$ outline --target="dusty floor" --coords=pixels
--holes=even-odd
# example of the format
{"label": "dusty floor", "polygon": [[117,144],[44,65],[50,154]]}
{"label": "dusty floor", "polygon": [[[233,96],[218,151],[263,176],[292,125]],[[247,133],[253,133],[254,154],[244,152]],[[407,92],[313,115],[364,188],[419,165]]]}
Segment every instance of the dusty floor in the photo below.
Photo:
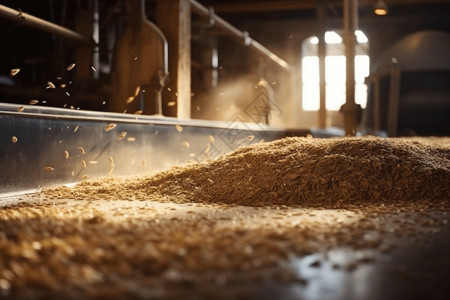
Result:
{"label": "dusty floor", "polygon": [[60,186],[32,194],[0,199],[0,297],[8,299],[294,299],[448,299],[450,276],[450,139],[409,140],[368,138],[327,139],[287,138],[269,143],[254,144],[213,160],[180,166],[155,174],[125,178],[110,177],[83,181],[72,187]]}
{"label": "dusty floor", "polygon": [[350,207],[346,209],[320,209],[281,206],[265,207],[252,207],[233,205],[196,204],[130,200],[51,200],[40,194],[3,198],[0,214],[0,296],[6,299],[180,299],[297,299],[408,299],[412,297],[444,299],[448,297],[450,233],[450,209],[445,205],[431,207],[423,204],[387,206]]}

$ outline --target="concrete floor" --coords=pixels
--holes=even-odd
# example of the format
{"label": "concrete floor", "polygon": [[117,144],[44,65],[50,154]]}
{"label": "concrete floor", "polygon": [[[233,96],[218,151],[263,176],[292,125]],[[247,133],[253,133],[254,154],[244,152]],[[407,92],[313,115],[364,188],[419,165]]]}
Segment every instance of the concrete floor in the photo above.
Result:
{"label": "concrete floor", "polygon": [[[2,230],[8,235],[8,227],[16,224],[4,216],[10,212],[20,219],[20,212],[28,213],[28,209],[39,213],[40,209],[48,214],[59,210],[64,215],[54,218],[54,223],[63,227],[72,227],[71,223],[63,220],[83,217],[94,212],[106,219],[104,226],[131,226],[130,232],[142,233],[142,226],[150,226],[147,232],[173,227],[181,231],[180,246],[186,245],[183,236],[190,236],[191,221],[201,224],[207,224],[217,232],[232,232],[238,244],[240,235],[245,234],[247,246],[259,243],[258,231],[267,236],[262,252],[255,251],[251,259],[261,258],[261,262],[242,269],[217,267],[206,263],[200,267],[190,268],[188,257],[177,262],[183,272],[171,268],[171,264],[152,275],[144,278],[131,276],[121,279],[121,288],[107,296],[114,299],[309,299],[450,299],[450,210],[441,208],[412,207],[383,208],[374,213],[361,208],[330,210],[295,207],[252,207],[165,203],[149,201],[102,200],[94,201],[56,200],[47,199],[38,193],[34,194],[0,198]],[[0,288],[2,297],[6,299],[47,298],[75,298],[98,299],[103,292],[86,294],[87,289],[66,282],[56,288],[26,284],[19,285],[13,279],[9,288]],[[264,255],[273,255],[277,263],[266,263]],[[217,236],[207,243],[218,244],[223,236]],[[280,242],[284,245],[274,251],[271,244]],[[208,230],[198,237],[206,239],[212,234]],[[197,254],[195,249],[185,255],[195,258]],[[7,266],[7,256],[3,255],[0,262]],[[164,234],[171,235],[172,230],[157,236],[164,240]],[[296,232],[309,238],[297,239]],[[106,283],[114,290],[115,281]],[[97,283],[98,290],[106,289]],[[41,226],[39,220],[32,226]],[[243,260],[242,256],[237,255],[236,260]],[[3,244],[3,249],[8,249],[8,244]],[[241,252],[249,250],[245,246]]]}

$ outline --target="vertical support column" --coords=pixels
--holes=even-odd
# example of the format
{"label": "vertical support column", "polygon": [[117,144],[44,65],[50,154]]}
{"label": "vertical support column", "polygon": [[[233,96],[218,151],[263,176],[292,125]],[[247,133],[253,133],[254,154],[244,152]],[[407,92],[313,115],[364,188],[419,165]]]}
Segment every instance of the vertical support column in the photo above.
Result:
{"label": "vertical support column", "polygon": [[354,136],[356,133],[358,107],[355,103],[355,66],[354,62],[355,56],[355,43],[356,45],[355,31],[357,27],[358,11],[358,0],[344,0],[344,34],[343,36],[345,48],[346,64],[346,103],[340,108],[344,115],[344,124],[345,134],[348,136]]}
{"label": "vertical support column", "polygon": [[[169,86],[170,89],[165,89],[162,96],[164,114],[170,116],[176,116],[180,118],[190,118],[191,112],[191,58],[190,47],[191,25],[191,12],[189,0],[158,0],[157,7],[157,24],[167,39],[169,50],[169,75],[170,79]],[[166,105],[171,101],[176,101],[176,111],[173,106]]]}
{"label": "vertical support column", "polygon": [[397,136],[398,132],[398,115],[399,99],[401,78],[400,77],[400,70],[396,60],[393,60],[392,68],[390,74],[390,82],[388,112],[387,132],[390,137]]}
{"label": "vertical support column", "polygon": [[325,69],[326,46],[325,39],[326,25],[325,21],[326,17],[326,11],[325,2],[322,0],[317,3],[317,14],[319,26],[319,34],[318,32],[319,40],[318,47],[319,69],[320,104],[319,108],[318,125],[319,128],[326,128],[326,121],[327,117],[326,108],[326,79],[325,75],[326,67]]}
{"label": "vertical support column", "polygon": [[380,90],[379,77],[378,75],[374,75],[372,79],[373,91],[373,130],[376,134],[381,128],[380,123]]}

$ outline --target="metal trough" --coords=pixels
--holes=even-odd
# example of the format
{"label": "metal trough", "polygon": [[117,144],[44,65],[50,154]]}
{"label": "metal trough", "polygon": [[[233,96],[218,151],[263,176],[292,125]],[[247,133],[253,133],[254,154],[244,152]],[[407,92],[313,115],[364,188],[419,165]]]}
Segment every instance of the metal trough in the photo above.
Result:
{"label": "metal trough", "polygon": [[262,141],[269,141],[292,135],[306,136],[311,130],[285,130],[260,124],[236,122],[217,122],[201,120],[182,120],[174,118],[74,110],[67,109],[0,103],[0,195],[28,191],[32,192],[46,186],[76,182],[88,178],[104,177],[109,175],[122,176],[143,174],[165,169],[189,161],[197,161],[215,158],[239,147]]}

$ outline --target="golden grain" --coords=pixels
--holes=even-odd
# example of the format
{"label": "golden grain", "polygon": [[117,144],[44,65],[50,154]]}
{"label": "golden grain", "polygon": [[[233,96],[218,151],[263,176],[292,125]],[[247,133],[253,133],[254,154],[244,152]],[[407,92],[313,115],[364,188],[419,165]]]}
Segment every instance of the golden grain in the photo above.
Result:
{"label": "golden grain", "polygon": [[140,91],[140,86],[137,86],[134,93],[134,97],[137,97]]}
{"label": "golden grain", "polygon": [[85,154],[86,152],[84,148],[80,146],[79,145],[78,149],[81,154]]}
{"label": "golden grain", "polygon": [[13,143],[17,143],[18,139],[16,136],[12,136],[11,138],[11,142]]}
{"label": "golden grain", "polygon": [[183,127],[179,125],[175,125],[175,127],[178,132],[182,132],[183,131]]}
{"label": "golden grain", "polygon": [[44,166],[44,170],[48,172],[50,172],[54,171],[54,168],[50,166],[46,166],[45,168]]}
{"label": "golden grain", "polygon": [[127,132],[121,132],[121,133],[118,138],[118,140],[122,140],[127,134]]}
{"label": "golden grain", "polygon": [[69,153],[66,149],[64,152],[64,156],[67,160],[69,157]]}
{"label": "golden grain", "polygon": [[118,125],[114,123],[110,123],[105,126],[105,131],[109,131],[113,129]]}
{"label": "golden grain", "polygon": [[76,65],[77,64],[73,63],[71,64],[65,68],[67,69],[65,70],[69,71],[73,69]]}
{"label": "golden grain", "polygon": [[135,97],[133,96],[131,96],[127,98],[126,103],[127,104],[128,104],[134,101]]}
{"label": "golden grain", "polygon": [[15,69],[11,69],[10,71],[10,75],[13,76],[17,75],[20,71],[21,70],[17,68]]}
{"label": "golden grain", "polygon": [[34,105],[38,103],[40,101],[38,100],[32,99],[34,100],[30,100],[29,103],[30,105]]}

